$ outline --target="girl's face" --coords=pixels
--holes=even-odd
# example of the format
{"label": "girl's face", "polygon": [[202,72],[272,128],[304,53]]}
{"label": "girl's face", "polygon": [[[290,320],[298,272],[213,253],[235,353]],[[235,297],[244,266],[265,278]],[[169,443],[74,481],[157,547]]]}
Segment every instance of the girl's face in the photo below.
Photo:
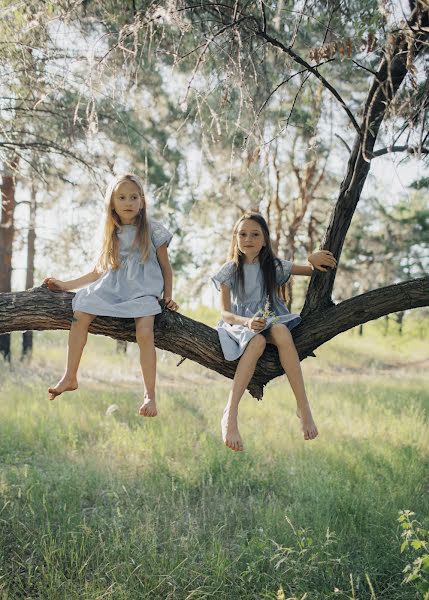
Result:
{"label": "girl's face", "polygon": [[251,263],[257,258],[262,248],[266,245],[263,231],[259,223],[252,219],[244,219],[239,225],[236,233],[238,248],[245,258],[245,262]]}
{"label": "girl's face", "polygon": [[112,207],[116,212],[122,224],[133,224],[141,208],[143,208],[143,200],[138,187],[133,181],[123,181],[117,185],[112,195]]}

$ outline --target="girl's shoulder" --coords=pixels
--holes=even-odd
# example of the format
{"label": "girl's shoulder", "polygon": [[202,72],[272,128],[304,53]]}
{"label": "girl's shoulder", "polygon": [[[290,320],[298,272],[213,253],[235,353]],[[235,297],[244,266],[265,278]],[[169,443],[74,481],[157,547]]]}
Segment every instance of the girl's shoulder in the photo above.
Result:
{"label": "girl's shoulder", "polygon": [[227,273],[232,275],[235,274],[237,268],[235,262],[232,260],[225,262],[221,267],[219,271],[220,272],[224,272],[225,274]]}
{"label": "girl's shoulder", "polygon": [[277,285],[282,285],[287,282],[291,275],[291,271],[293,264],[291,261],[281,258],[275,257],[276,281]]}
{"label": "girl's shoulder", "polygon": [[168,229],[159,221],[149,217],[148,221],[150,232],[151,239],[156,249],[165,244],[168,246],[172,238],[172,235]]}
{"label": "girl's shoulder", "polygon": [[231,288],[233,287],[234,279],[236,271],[236,266],[234,261],[226,261],[220,268],[211,278],[216,288],[220,291],[220,284],[224,284]]}
{"label": "girl's shoulder", "polygon": [[163,226],[163,224],[159,220],[154,218],[150,216],[147,216],[147,221],[150,227],[156,227],[159,225]]}
{"label": "girl's shoulder", "polygon": [[235,269],[236,267],[235,261],[231,260],[224,263],[221,268]]}
{"label": "girl's shoulder", "polygon": [[147,217],[147,220],[151,234],[155,231],[156,231],[163,228],[166,229],[162,222],[158,220],[151,217]]}
{"label": "girl's shoulder", "polygon": [[279,257],[274,257],[275,265],[277,269],[281,269],[290,268],[294,264],[290,261]]}

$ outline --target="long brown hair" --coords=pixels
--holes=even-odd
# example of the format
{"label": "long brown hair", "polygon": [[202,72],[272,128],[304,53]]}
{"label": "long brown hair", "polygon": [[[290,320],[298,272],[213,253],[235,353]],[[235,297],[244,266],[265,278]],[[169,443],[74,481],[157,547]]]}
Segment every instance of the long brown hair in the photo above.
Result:
{"label": "long brown hair", "polygon": [[118,230],[121,226],[121,222],[116,212],[113,207],[113,195],[118,185],[126,181],[131,181],[137,186],[141,197],[141,207],[135,223],[136,227],[136,234],[134,242],[134,246],[140,249],[142,259],[143,263],[148,258],[150,246],[149,247],[150,234],[146,211],[146,203],[143,184],[139,177],[131,173],[127,173],[117,176],[111,180],[107,188],[105,196],[105,219],[102,242],[102,247],[100,257],[97,265],[103,272],[109,268],[116,269],[120,267]]}
{"label": "long brown hair", "polygon": [[280,260],[274,254],[272,247],[268,226],[265,219],[259,212],[253,211],[247,211],[238,219],[234,226],[228,259],[234,262],[236,268],[235,275],[236,281],[243,290],[244,286],[243,253],[239,250],[238,243],[238,230],[241,223],[246,220],[252,220],[259,224],[262,230],[265,244],[261,250],[258,257],[264,280],[265,293],[268,297],[270,304],[273,304],[275,292],[286,302],[286,294],[284,286],[278,287],[276,284],[276,267],[282,268]]}

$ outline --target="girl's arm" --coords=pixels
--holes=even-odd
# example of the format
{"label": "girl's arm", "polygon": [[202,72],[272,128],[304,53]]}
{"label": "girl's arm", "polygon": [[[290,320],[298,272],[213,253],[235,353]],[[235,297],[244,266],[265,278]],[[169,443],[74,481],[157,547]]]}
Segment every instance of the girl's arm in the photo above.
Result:
{"label": "girl's arm", "polygon": [[331,252],[326,250],[320,250],[322,251],[315,252],[309,255],[308,259],[309,265],[301,265],[293,264],[291,270],[291,274],[296,275],[311,276],[314,269],[325,272],[330,268],[335,268],[337,264],[336,260]]}
{"label": "girl's arm", "polygon": [[224,321],[232,325],[236,324],[246,326],[248,319],[244,317],[235,314],[231,312],[231,307],[230,288],[224,284],[220,284],[220,290],[221,294],[220,298],[221,306],[221,316]]}
{"label": "girl's arm", "polygon": [[264,328],[266,321],[265,319],[258,317],[246,318],[231,312],[231,307],[230,288],[224,284],[220,284],[221,296],[221,315],[224,322],[233,325],[241,325],[253,330],[254,331],[259,331]]}
{"label": "girl's arm", "polygon": [[177,310],[178,306],[172,298],[173,274],[168,255],[167,244],[163,244],[158,247],[156,251],[158,260],[162,273],[164,281],[164,291],[163,296],[165,303],[166,307],[172,310]]}
{"label": "girl's arm", "polygon": [[44,282],[48,287],[50,289],[56,291],[60,290],[64,291],[68,291],[80,288],[85,286],[99,279],[103,273],[98,272],[94,268],[94,270],[79,278],[73,280],[65,281],[60,280],[52,277],[45,277]]}

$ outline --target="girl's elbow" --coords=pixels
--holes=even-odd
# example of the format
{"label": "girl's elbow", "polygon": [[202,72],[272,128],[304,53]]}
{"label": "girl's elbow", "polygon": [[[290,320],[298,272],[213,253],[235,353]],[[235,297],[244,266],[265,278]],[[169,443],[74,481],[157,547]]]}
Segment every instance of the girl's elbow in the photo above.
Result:
{"label": "girl's elbow", "polygon": [[226,310],[221,310],[221,319],[226,322],[229,323],[231,323],[231,312]]}

